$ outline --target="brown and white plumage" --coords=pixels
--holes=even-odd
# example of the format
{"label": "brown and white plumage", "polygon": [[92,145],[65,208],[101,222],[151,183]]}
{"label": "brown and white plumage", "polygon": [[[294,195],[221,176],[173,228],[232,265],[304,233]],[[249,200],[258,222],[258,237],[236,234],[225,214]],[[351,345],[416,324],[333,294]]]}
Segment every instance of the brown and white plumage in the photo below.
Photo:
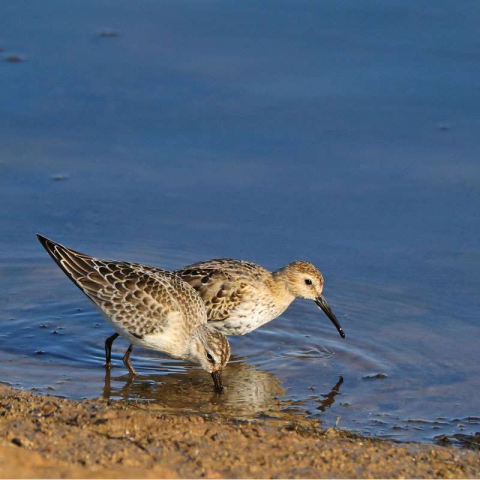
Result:
{"label": "brown and white plumage", "polygon": [[214,259],[209,261],[199,262],[180,269],[174,272],[192,286],[204,301],[209,322],[225,335],[243,335],[278,317],[285,311],[296,297],[312,299],[327,315],[334,324],[342,337],[346,336],[322,293],[324,282],[323,276],[311,262],[297,261],[289,264],[273,273],[254,263],[231,259]]}
{"label": "brown and white plumage", "polygon": [[271,280],[271,274],[264,268],[249,262],[230,259],[216,259],[208,261],[201,262],[179,269],[175,273],[192,286],[199,294],[205,304],[209,321],[218,322],[225,320],[244,303],[251,301],[259,293],[257,285],[264,285]]}
{"label": "brown and white plumage", "polygon": [[[133,263],[98,259],[70,249],[40,235],[37,235],[43,246],[58,265],[66,274],[98,308],[115,332],[136,345],[161,351],[173,357],[192,361],[199,364],[206,370],[212,373],[221,371],[228,361],[230,353],[228,342],[224,336],[208,325],[204,303],[192,287],[175,274],[161,269]],[[131,347],[127,353],[126,363],[128,367]],[[111,336],[109,347],[116,336]],[[109,360],[107,351],[107,365]]]}

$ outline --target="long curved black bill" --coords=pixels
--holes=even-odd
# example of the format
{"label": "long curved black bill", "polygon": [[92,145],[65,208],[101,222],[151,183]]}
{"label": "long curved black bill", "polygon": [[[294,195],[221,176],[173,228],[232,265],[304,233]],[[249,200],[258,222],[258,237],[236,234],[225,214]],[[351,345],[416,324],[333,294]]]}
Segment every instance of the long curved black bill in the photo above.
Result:
{"label": "long curved black bill", "polygon": [[222,393],[223,390],[222,379],[221,371],[215,371],[217,372],[212,372],[212,376],[216,393]]}
{"label": "long curved black bill", "polygon": [[323,294],[320,294],[315,301],[316,305],[325,313],[337,329],[341,337],[345,339],[345,334],[338,320],[332,311],[328,303]]}

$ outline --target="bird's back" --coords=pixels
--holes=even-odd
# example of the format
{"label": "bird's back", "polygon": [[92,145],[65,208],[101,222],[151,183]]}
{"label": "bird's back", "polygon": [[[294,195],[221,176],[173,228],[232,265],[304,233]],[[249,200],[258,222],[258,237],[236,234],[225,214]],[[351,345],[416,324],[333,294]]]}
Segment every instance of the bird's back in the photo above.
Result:
{"label": "bird's back", "polygon": [[98,259],[71,249],[38,235],[39,240],[56,263],[72,281],[102,312],[112,323],[112,327],[121,333],[140,339],[146,336],[162,333],[169,321],[181,321],[185,330],[192,330],[207,321],[204,304],[194,289],[175,274],[158,268],[132,263]]}
{"label": "bird's back", "polygon": [[195,278],[200,278],[205,283],[208,278],[212,276],[219,275],[224,276],[225,278],[238,280],[243,279],[252,282],[262,282],[267,278],[271,277],[271,272],[259,265],[252,262],[227,258],[222,258],[198,262],[194,264],[183,267],[173,272],[182,277]]}

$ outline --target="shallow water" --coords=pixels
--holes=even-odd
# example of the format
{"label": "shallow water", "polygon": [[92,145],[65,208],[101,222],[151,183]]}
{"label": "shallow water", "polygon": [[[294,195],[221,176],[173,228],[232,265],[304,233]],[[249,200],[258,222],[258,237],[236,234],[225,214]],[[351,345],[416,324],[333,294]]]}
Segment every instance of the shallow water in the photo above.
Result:
{"label": "shallow water", "polygon": [[[319,418],[323,424],[399,440],[431,441],[440,436],[467,435],[480,431],[478,294],[480,285],[480,170],[477,24],[480,10],[476,4],[436,2],[434,8],[420,7],[414,2],[302,3],[303,9],[283,1],[271,5],[204,2],[144,2],[141,9],[126,1],[82,2],[82,8],[53,1],[41,4],[9,0],[2,4],[1,55],[19,54],[23,62],[0,62],[0,88],[4,93],[0,108],[0,305],[0,380],[16,387],[75,398],[102,396],[152,402],[175,412],[225,413],[233,417],[288,420],[293,414]],[[208,374],[149,351],[137,349],[132,360],[141,377],[131,383],[120,360],[127,343],[119,340],[114,344],[114,366],[108,379],[103,364],[103,342],[111,332],[92,306],[51,261],[33,236],[36,230],[79,251],[105,258],[135,261],[172,269],[195,261],[222,256],[252,260],[272,270],[300,257],[314,262],[326,276],[325,294],[348,336],[344,341],[312,302],[298,301],[280,318],[250,335],[232,339],[233,360],[225,373],[226,394],[214,396]]]}

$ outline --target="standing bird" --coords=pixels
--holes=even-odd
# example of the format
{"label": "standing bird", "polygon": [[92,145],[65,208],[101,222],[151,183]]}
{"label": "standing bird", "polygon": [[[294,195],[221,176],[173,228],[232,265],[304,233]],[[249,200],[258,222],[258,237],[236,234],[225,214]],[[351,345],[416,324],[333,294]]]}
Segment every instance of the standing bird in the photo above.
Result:
{"label": "standing bird", "polygon": [[189,265],[174,272],[197,291],[205,304],[209,323],[225,335],[244,335],[281,315],[296,298],[311,299],[328,317],[337,329],[341,337],[345,339],[345,333],[323,294],[324,278],[318,269],[311,263],[304,261],[295,261],[272,273],[259,265],[249,262],[230,259],[215,259]]}
{"label": "standing bird", "polygon": [[247,334],[281,315],[296,298],[311,299],[328,317],[337,329],[341,337],[345,339],[345,334],[338,320],[332,311],[323,293],[324,279],[319,270],[308,261],[295,261],[272,273],[259,265],[250,262],[231,259],[214,259],[193,264],[182,268],[174,272],[196,290],[205,303],[209,325],[226,335],[236,336]]}
{"label": "standing bird", "polygon": [[130,345],[123,359],[125,365],[132,375],[136,375],[130,357],[134,345],[160,351],[172,357],[196,363],[212,375],[216,392],[221,392],[223,388],[221,374],[230,357],[230,346],[225,336],[207,323],[207,317],[204,303],[196,291],[176,274],[156,268],[133,263],[102,260],[74,251],[37,234],[38,239],[57,264],[72,281],[93,302],[116,333],[106,340],[105,345],[107,368],[111,365],[111,347],[114,340],[120,335],[129,341]]}

